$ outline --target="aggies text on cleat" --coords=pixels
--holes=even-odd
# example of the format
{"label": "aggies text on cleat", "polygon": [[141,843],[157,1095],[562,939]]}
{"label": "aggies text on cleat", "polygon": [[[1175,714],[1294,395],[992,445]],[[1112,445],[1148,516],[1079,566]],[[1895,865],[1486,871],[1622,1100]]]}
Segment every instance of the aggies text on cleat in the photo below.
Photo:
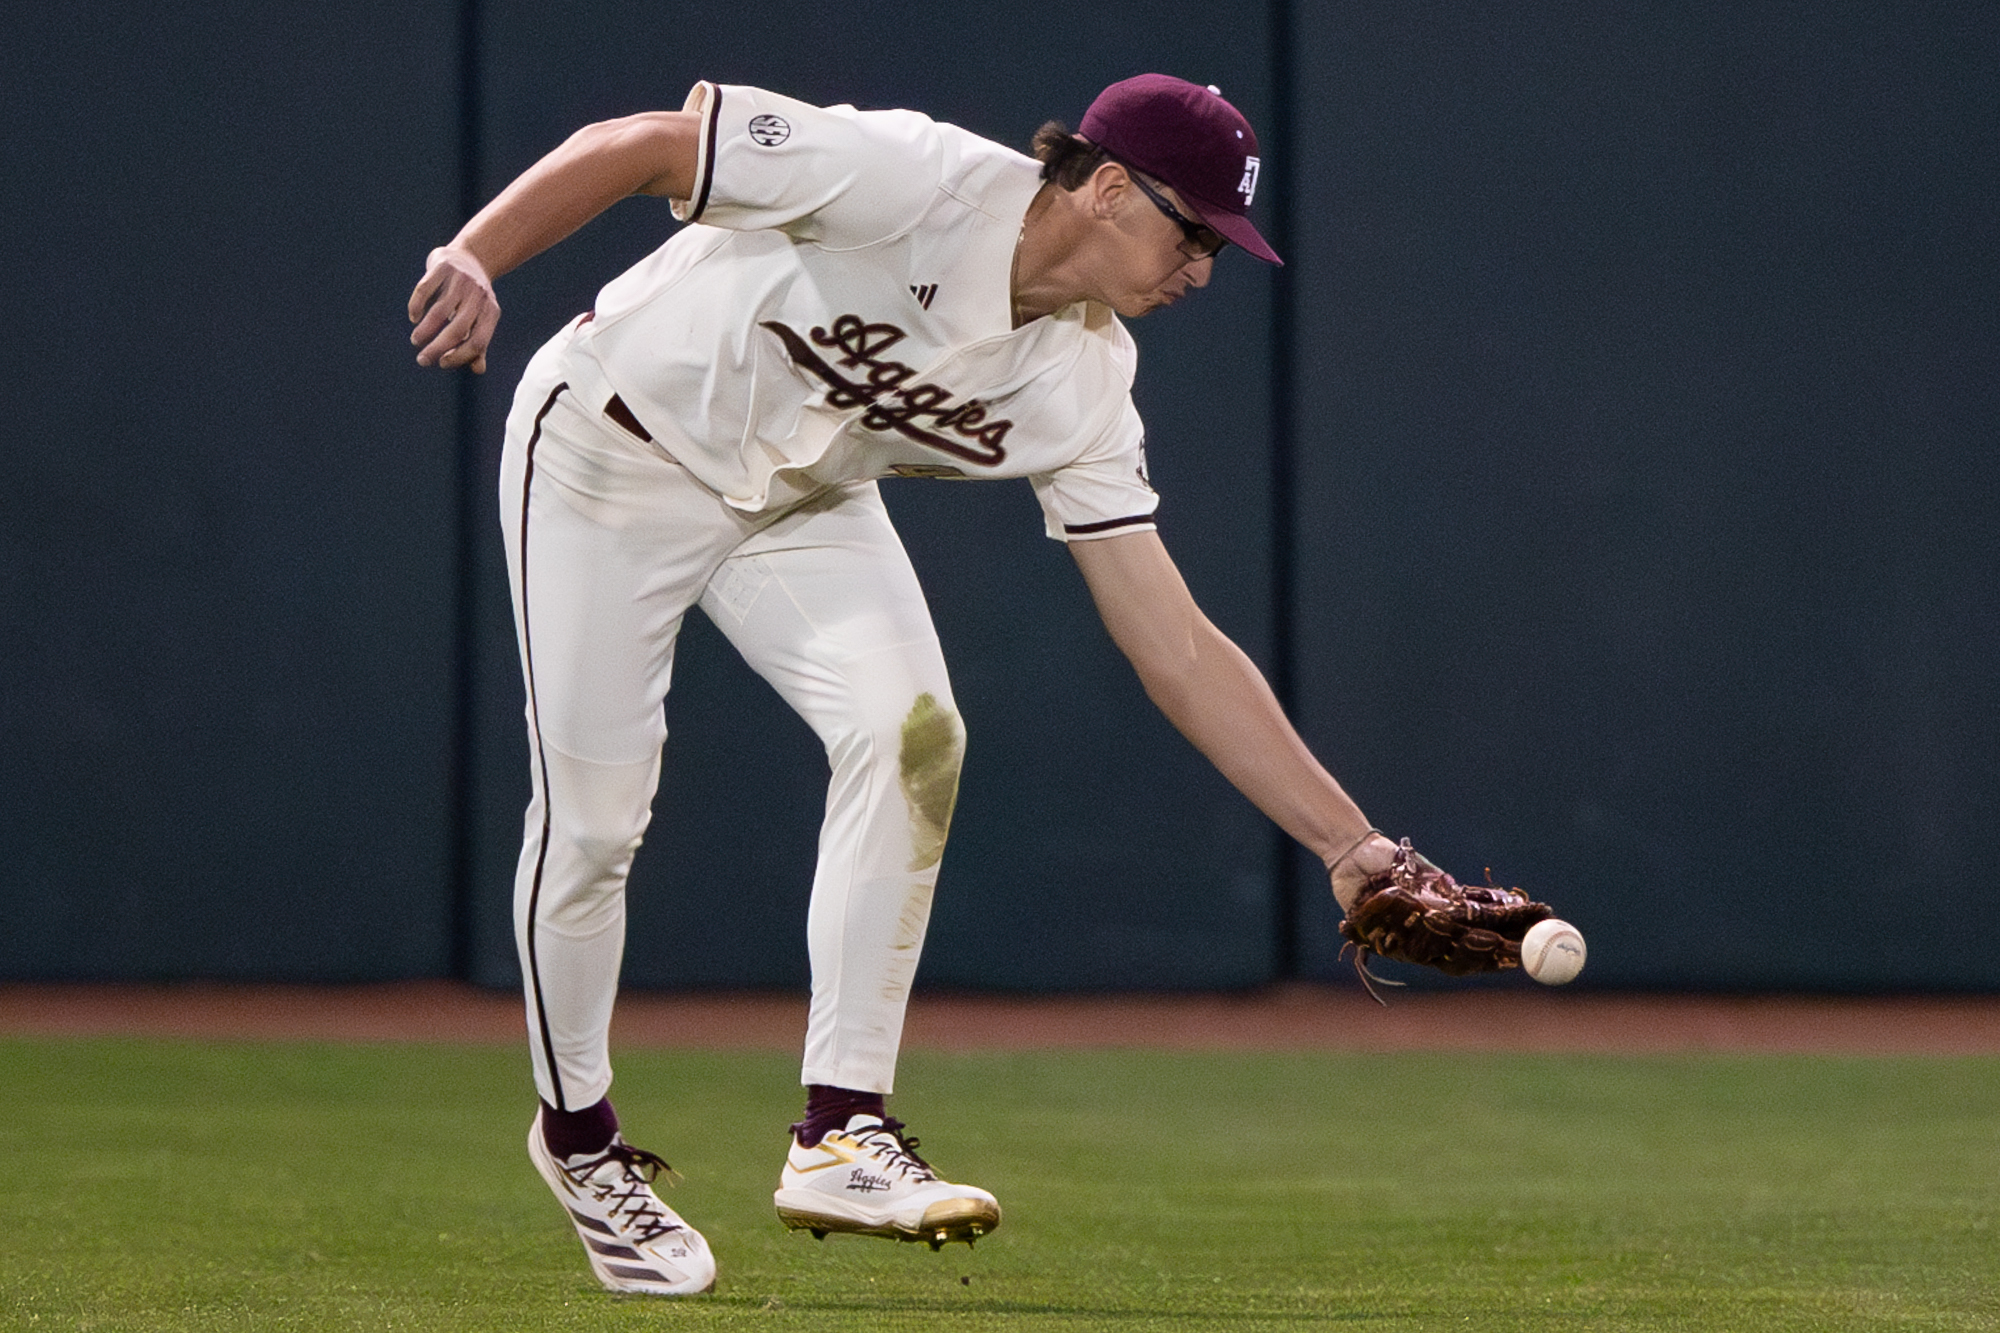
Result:
{"label": "aggies text on cleat", "polygon": [[794,1230],[807,1230],[822,1240],[830,1231],[929,1243],[934,1250],[951,1240],[969,1243],[998,1227],[1002,1211],[994,1196],[984,1190],[942,1180],[916,1153],[917,1140],[903,1137],[901,1122],[859,1113],[850,1119],[845,1129],[830,1132],[813,1148],[792,1142],[774,1199],[781,1221]]}
{"label": "aggies text on cleat", "polygon": [[529,1134],[528,1150],[535,1167],[563,1205],[585,1247],[593,1272],[603,1286],[614,1292],[685,1296],[710,1291],[715,1284],[715,1263],[705,1239],[655,1196],[650,1184],[668,1165],[655,1154],[630,1147],[617,1136],[603,1152],[556,1159],[545,1145],[539,1112]]}

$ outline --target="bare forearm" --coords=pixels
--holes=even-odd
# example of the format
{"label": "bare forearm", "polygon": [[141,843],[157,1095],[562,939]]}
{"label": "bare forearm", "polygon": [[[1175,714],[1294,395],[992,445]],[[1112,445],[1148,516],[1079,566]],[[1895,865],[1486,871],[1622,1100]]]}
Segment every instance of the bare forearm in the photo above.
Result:
{"label": "bare forearm", "polygon": [[694,158],[692,117],[681,113],[651,113],[584,127],[516,179],[462,228],[451,246],[474,255],[494,279],[551,247],[624,198],[642,193],[684,197],[691,190]]}
{"label": "bare forearm", "polygon": [[492,280],[552,246],[621,199],[638,192],[686,198],[696,173],[698,121],[691,113],[654,112],[585,127],[519,177],[463,227],[452,243],[433,251],[407,305],[419,364],[481,371],[501,311]]}

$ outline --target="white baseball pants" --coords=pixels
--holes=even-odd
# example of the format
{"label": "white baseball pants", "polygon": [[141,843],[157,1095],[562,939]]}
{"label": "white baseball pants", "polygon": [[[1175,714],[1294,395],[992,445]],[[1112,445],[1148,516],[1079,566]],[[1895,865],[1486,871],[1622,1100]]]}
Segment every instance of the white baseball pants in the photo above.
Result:
{"label": "white baseball pants", "polygon": [[570,384],[590,369],[567,355],[568,332],[548,343],[529,365],[509,416],[501,476],[501,510],[526,690],[533,787],[516,879],[515,916],[535,1077],[542,1098],[557,1109],[581,1109],[604,1096],[612,1080],[607,1037],[624,947],[626,878],[656,796],[677,630],[697,602],[749,663],[805,719],[824,743],[832,770],[807,926],[813,986],[801,1081],[890,1093],[906,1002],[921,950],[963,753],[963,735],[927,605],[874,483],[843,484],[789,509],[749,516],[731,508],[658,448],[625,431]]}

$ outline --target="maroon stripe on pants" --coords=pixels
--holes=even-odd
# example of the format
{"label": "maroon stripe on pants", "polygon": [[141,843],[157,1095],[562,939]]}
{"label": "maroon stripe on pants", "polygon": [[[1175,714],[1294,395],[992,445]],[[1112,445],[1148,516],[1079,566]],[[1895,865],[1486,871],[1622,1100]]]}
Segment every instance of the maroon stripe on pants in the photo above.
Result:
{"label": "maroon stripe on pants", "polygon": [[529,615],[528,526],[535,451],[544,420],[568,385],[559,383],[536,415],[526,448],[519,534],[521,607],[520,619],[526,682],[536,760],[540,770],[544,808],[540,842],[531,887],[527,917],[526,948],[530,990],[534,1003],[543,1049],[558,1112],[568,1110],[548,1024],[539,973],[536,940],[538,905],[552,827],[549,774],[542,742],[534,674],[532,640]]}

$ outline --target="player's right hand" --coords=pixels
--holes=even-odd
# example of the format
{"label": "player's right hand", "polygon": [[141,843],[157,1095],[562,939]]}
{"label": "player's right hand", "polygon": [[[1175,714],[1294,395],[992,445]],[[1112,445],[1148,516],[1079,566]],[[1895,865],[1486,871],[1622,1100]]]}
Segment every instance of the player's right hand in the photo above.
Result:
{"label": "player's right hand", "polygon": [[408,316],[415,325],[410,342],[419,348],[417,360],[420,365],[453,368],[468,366],[477,374],[486,370],[486,349],[493,336],[500,314],[500,306],[483,264],[467,250],[446,246],[431,251],[425,273],[410,295]]}

